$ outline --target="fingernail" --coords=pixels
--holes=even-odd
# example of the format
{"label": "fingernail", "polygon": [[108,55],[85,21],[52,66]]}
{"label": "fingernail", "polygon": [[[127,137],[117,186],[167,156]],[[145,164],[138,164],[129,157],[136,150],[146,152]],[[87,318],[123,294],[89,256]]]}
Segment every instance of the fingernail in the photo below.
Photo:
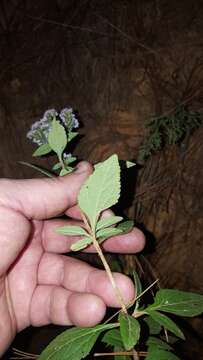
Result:
{"label": "fingernail", "polygon": [[107,218],[109,218],[113,216],[114,214],[114,212],[110,209],[106,209],[108,210],[103,211],[101,215],[101,217],[102,219]]}

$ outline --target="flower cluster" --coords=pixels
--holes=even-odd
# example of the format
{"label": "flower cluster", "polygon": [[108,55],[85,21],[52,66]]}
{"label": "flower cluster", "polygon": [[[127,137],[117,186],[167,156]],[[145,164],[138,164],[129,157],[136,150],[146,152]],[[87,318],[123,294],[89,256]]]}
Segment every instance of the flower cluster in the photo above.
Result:
{"label": "flower cluster", "polygon": [[65,127],[69,132],[73,130],[72,129],[80,127],[79,126],[79,122],[77,118],[76,118],[72,108],[65,108],[63,109],[62,109],[59,115],[60,118],[62,122]]}
{"label": "flower cluster", "polygon": [[41,145],[46,144],[48,141],[48,136],[51,129],[51,124],[53,120],[53,119],[57,119],[63,125],[67,132],[71,132],[74,129],[79,127],[79,122],[77,118],[76,118],[72,108],[63,108],[59,114],[55,109],[50,109],[45,112],[42,119],[39,119],[41,120],[35,122],[31,127],[31,128],[27,134],[27,138],[31,140],[33,142],[40,146]]}

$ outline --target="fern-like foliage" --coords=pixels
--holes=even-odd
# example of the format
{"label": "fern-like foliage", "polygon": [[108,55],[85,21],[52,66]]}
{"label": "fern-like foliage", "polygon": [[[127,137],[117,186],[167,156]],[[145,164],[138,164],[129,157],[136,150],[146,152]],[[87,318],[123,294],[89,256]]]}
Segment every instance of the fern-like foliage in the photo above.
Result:
{"label": "fern-like foliage", "polygon": [[163,115],[159,117],[153,117],[147,122],[146,126],[148,130],[148,134],[142,145],[140,147],[138,155],[138,159],[141,161],[145,160],[155,153],[161,150],[168,145],[181,144],[185,138],[189,136],[198,128],[202,125],[203,121],[202,113],[196,111],[192,111],[183,106],[178,106],[173,113],[167,115]]}

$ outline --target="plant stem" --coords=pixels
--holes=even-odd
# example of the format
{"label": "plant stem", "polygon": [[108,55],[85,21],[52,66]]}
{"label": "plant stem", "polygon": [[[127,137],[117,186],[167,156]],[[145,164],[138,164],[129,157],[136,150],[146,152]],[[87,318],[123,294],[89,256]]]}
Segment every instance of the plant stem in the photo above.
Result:
{"label": "plant stem", "polygon": [[87,230],[92,237],[93,243],[94,246],[98,255],[99,256],[102,263],[113,288],[118,302],[120,304],[121,308],[124,313],[127,313],[127,309],[121,293],[115,281],[111,270],[107,262],[100,246],[96,238],[95,233],[93,233],[85,215],[86,214],[81,213],[81,215]]}
{"label": "plant stem", "polygon": [[[95,352],[94,357],[105,356],[114,356],[112,355],[117,356],[132,356],[135,354],[132,351],[128,352],[129,351],[124,352],[120,351],[120,352],[104,353],[96,353]],[[141,351],[136,353],[138,354],[137,355],[141,357],[145,357],[149,354],[147,352]]]}
{"label": "plant stem", "polygon": [[13,351],[15,356],[13,356],[9,359],[37,359],[38,355],[36,354],[25,352],[20,350],[16,348],[12,348]]}
{"label": "plant stem", "polygon": [[[156,280],[149,286],[138,296],[134,299],[134,303],[136,301],[141,297],[150,289],[160,280],[158,279]],[[144,312],[137,311],[137,310],[136,308],[132,315],[134,318],[135,316],[135,318],[140,316],[144,314],[146,312],[142,311]]]}
{"label": "plant stem", "polygon": [[59,161],[61,165],[62,169],[65,169],[65,166],[63,161],[62,156],[58,156]]}
{"label": "plant stem", "polygon": [[107,274],[114,290],[115,292],[116,297],[118,301],[119,302],[123,312],[126,313],[127,313],[127,309],[121,293],[115,281],[111,270],[105,258],[101,248],[99,244],[96,239],[95,235],[94,234],[92,238],[93,240],[93,244],[101,260]]}

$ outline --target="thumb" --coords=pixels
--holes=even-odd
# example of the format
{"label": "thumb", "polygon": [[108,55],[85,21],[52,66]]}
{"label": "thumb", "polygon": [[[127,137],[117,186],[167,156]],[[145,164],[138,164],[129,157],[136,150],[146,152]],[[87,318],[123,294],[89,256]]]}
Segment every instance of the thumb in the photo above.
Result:
{"label": "thumb", "polygon": [[8,208],[18,211],[30,219],[34,219],[39,220],[53,217],[63,213],[70,207],[74,206],[77,201],[77,196],[81,186],[93,170],[91,166],[88,162],[80,162],[77,166],[75,171],[67,175],[62,177],[37,179],[19,180],[2,179],[0,182],[0,204]]}

